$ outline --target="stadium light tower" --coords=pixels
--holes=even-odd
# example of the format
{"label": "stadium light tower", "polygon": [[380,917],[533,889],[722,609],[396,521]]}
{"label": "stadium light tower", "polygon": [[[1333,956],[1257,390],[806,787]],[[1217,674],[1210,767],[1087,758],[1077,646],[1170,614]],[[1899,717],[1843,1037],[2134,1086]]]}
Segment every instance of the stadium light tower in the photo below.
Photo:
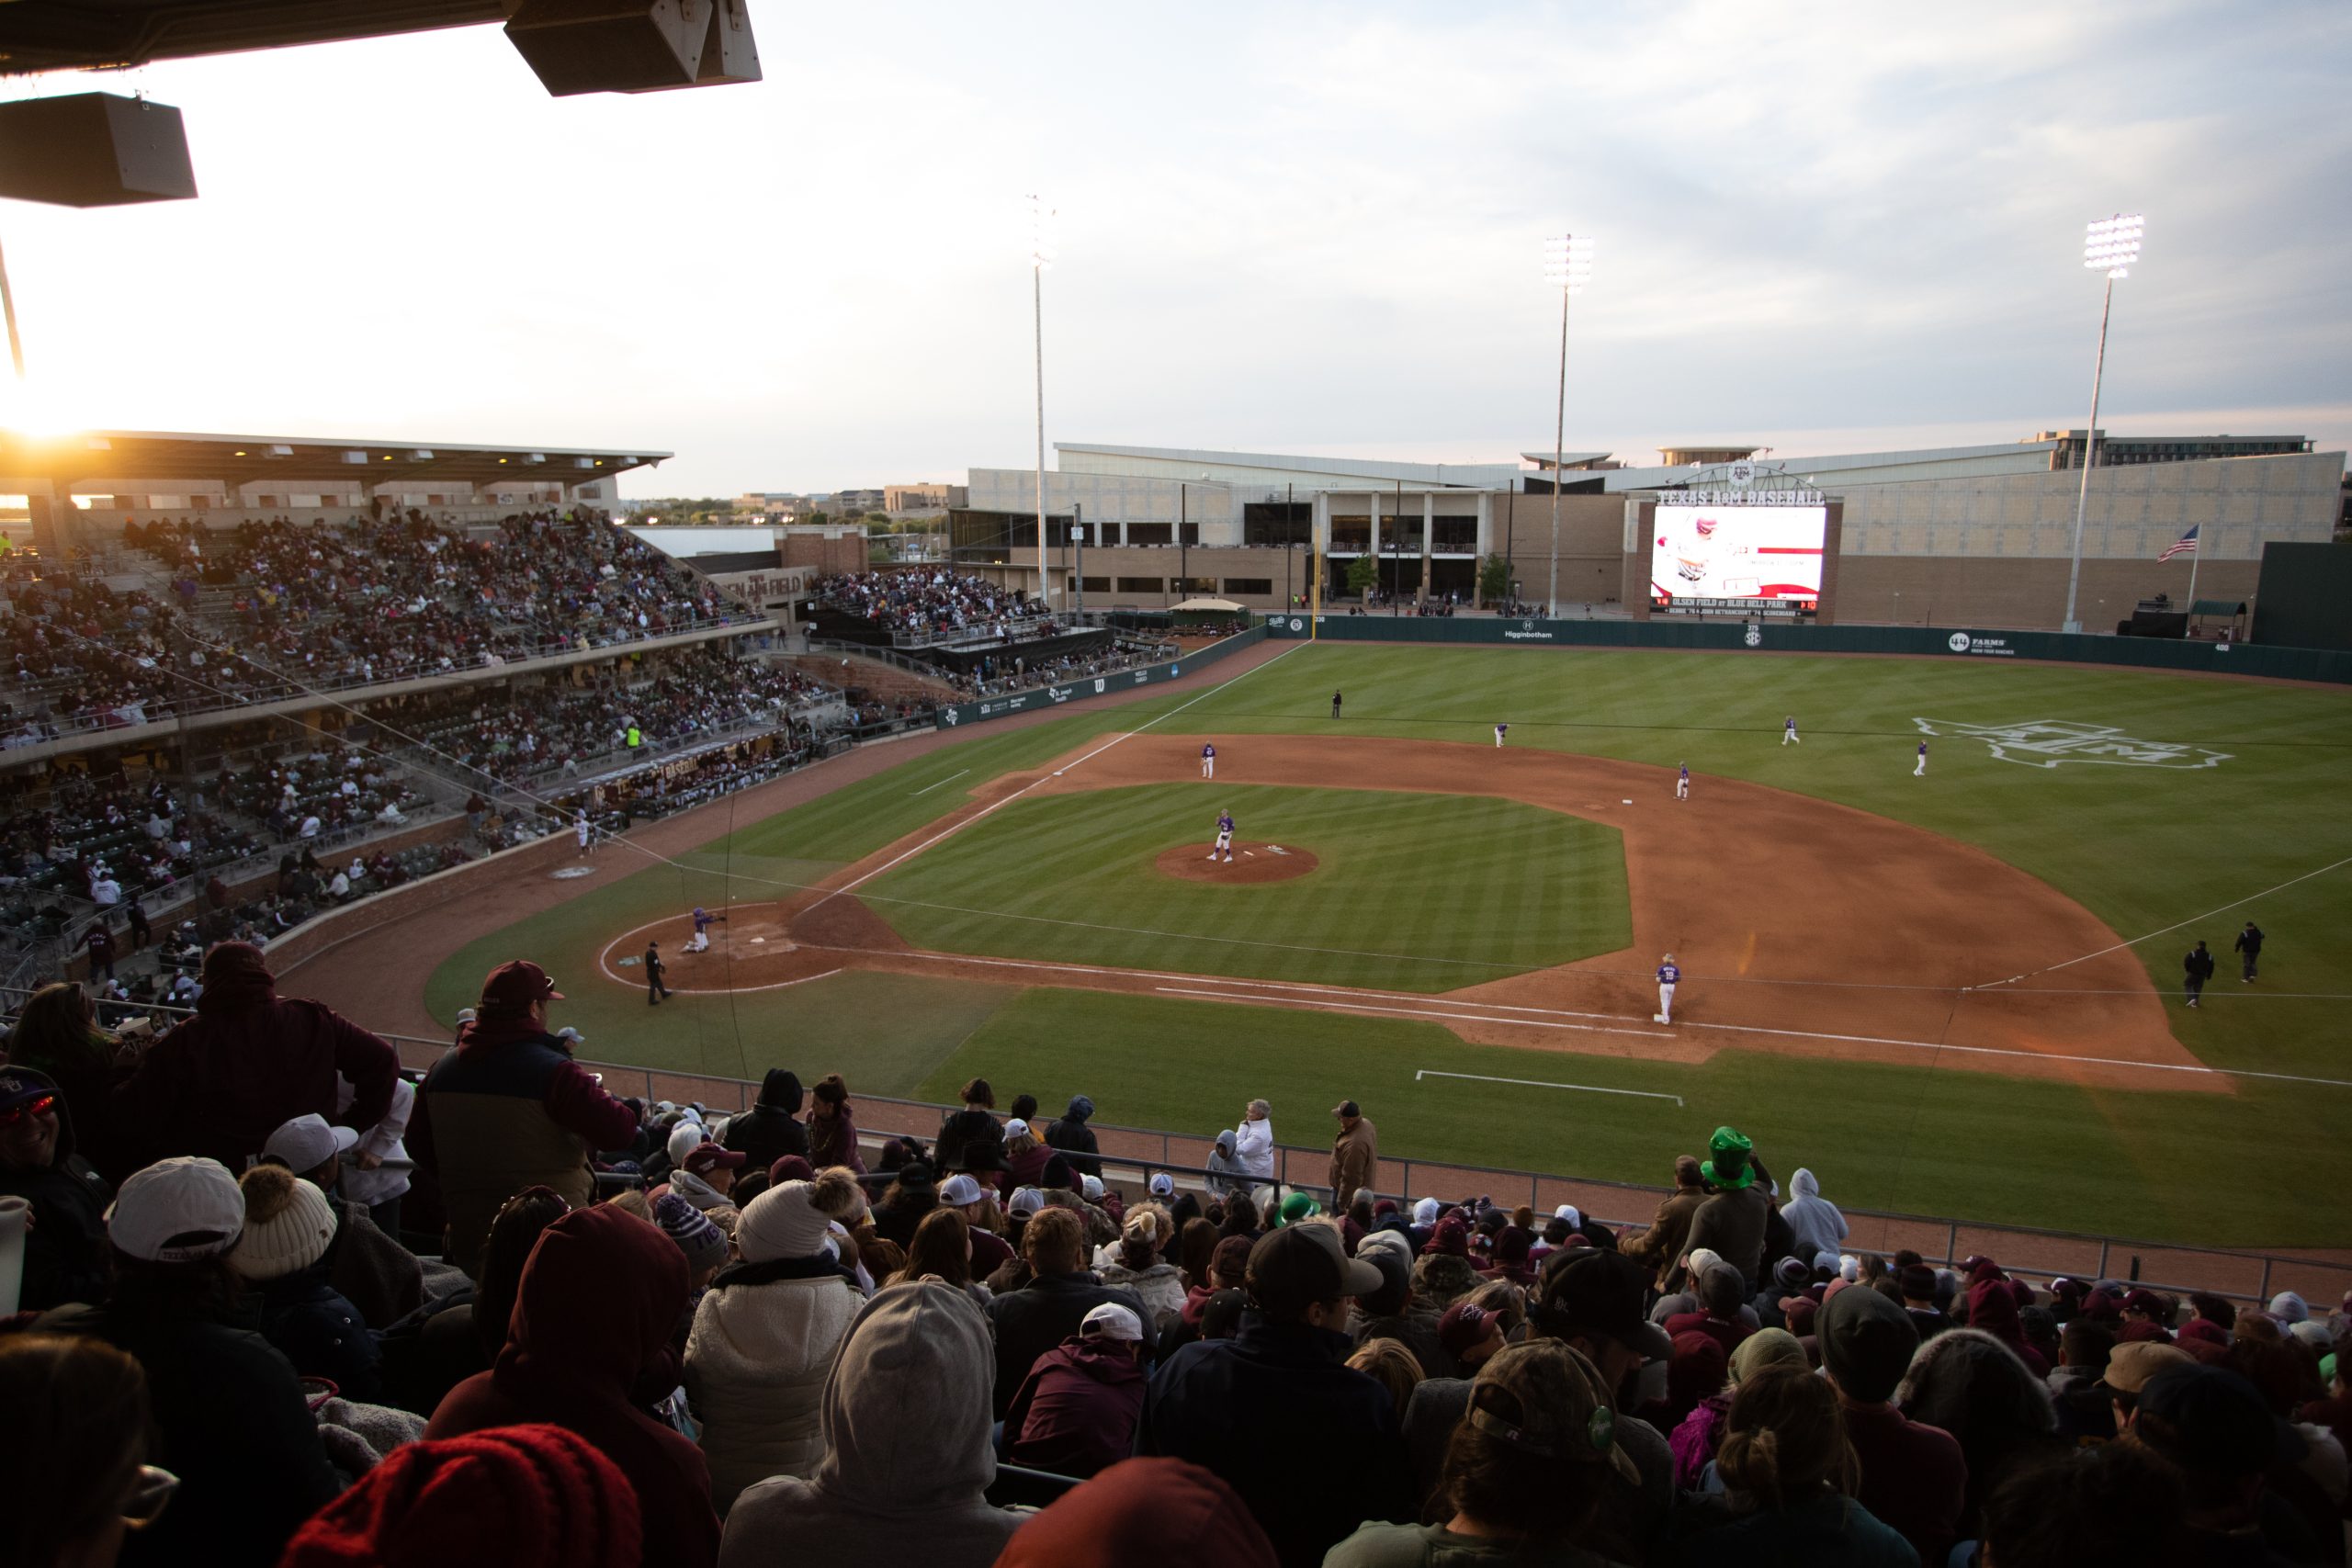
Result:
{"label": "stadium light tower", "polygon": [[2083,629],[2076,615],[2083,535],[2088,490],[2098,438],[2097,419],[2114,280],[2126,276],[2139,256],[2144,223],[2142,214],[2116,215],[2086,224],[2083,265],[2105,272],[2106,277],[2089,418],[2073,536],[2068,592],[2063,631],[2079,634]]}
{"label": "stadium light tower", "polygon": [[1053,227],[1057,212],[1038,195],[1030,196],[1032,231],[1030,258],[1033,273],[1033,316],[1035,353],[1037,464],[1036,480],[1037,558],[1040,598],[1050,611],[1053,597],[1047,562],[1047,518],[1046,498],[1046,455],[1043,388],[1042,325],[1042,272],[1050,268],[1054,259]]}
{"label": "stadium light tower", "polygon": [[1552,478],[1551,545],[1547,614],[1551,619],[1559,617],[1557,587],[1560,495],[1564,479],[1565,399],[1569,299],[1589,283],[1592,263],[1593,242],[1589,235],[1566,234],[1544,241],[1544,280],[1561,288],[1561,325],[1558,396],[1555,412],[1555,464]]}

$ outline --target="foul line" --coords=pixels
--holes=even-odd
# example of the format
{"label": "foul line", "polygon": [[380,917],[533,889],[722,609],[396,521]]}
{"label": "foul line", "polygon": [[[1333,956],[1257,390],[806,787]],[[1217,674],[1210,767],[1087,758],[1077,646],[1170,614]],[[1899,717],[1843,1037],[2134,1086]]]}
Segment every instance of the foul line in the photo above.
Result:
{"label": "foul line", "polygon": [[827,893],[802,913],[812,913],[832,898],[850,892],[1025,795],[1050,778],[1057,778],[1106,751],[1276,662],[1305,644],[1295,644],[1281,654],[1210,688],[1130,731],[1119,733],[1101,746],[952,825],[873,870]]}
{"label": "foul line", "polygon": [[967,768],[940,780],[933,784],[910,793],[910,798],[921,796],[959,777],[964,776],[969,773],[970,769]]}
{"label": "foul line", "polygon": [[1538,1087],[1633,1097],[1671,1100],[1679,1108],[1686,1104],[1682,1097],[1651,1091],[1640,1091],[1600,1086],[1577,1085],[1424,1069],[1416,1071],[1415,1081],[1430,1077],[1444,1077],[1525,1087]]}
{"label": "foul line", "polygon": [[[2352,863],[2352,855],[2258,892],[2234,900],[2212,909],[2134,938],[2062,963],[1988,983],[1968,989],[1986,990],[2085,963],[2118,951],[2126,950],[2193,923],[2211,918]],[[2291,1080],[2296,1081],[2330,1081],[2326,1080]]]}
{"label": "foul line", "polygon": [[1317,1008],[1327,1010],[1393,1014],[1429,1019],[1444,1019],[1512,1027],[1534,1027],[1586,1032],[1625,1035],[1655,1040],[1671,1040],[1676,1037],[1655,1030],[1629,1029],[1536,1020],[1502,1020],[1481,1014],[1452,1011],[1439,1009],[1389,1007],[1369,1002],[1347,1000],[1326,1002],[1294,997],[1262,997],[1227,991],[1205,991],[1162,986],[1154,989],[1168,994],[1231,1002],[1241,1001],[1261,1005]]}

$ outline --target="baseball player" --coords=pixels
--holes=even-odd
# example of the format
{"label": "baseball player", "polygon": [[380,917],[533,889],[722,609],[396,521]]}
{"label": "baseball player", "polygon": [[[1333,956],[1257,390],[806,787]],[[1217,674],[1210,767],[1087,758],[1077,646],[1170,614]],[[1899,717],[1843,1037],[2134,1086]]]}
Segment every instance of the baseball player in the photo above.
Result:
{"label": "baseball player", "polygon": [[1217,822],[1217,837],[1215,846],[1207,858],[1213,862],[1220,859],[1228,863],[1233,861],[1232,841],[1236,825],[1227,808],[1221,811]]}
{"label": "baseball player", "polygon": [[2252,920],[2248,920],[2235,941],[2234,950],[2243,955],[2242,973],[2242,983],[2250,983],[2256,977],[2258,958],[2266,935]]}
{"label": "baseball player", "polygon": [[1673,953],[1667,953],[1656,972],[1659,998],[1659,1010],[1653,1021],[1661,1024],[1669,1024],[1673,997],[1679,979],[1679,970]]}
{"label": "baseball player", "polygon": [[1505,743],[1505,737],[1510,727],[1507,723],[1497,723],[1494,727],[1495,744],[1498,749],[1501,749]]}
{"label": "baseball player", "polygon": [[1690,777],[1690,771],[1686,762],[1680,765],[1676,786],[1676,798],[1679,801],[1689,798]]}
{"label": "baseball player", "polygon": [[1213,744],[1204,742],[1201,753],[1202,778],[1206,779],[1214,779],[1216,750]]}
{"label": "baseball player", "polygon": [[577,811],[574,828],[579,853],[582,858],[592,853],[593,829],[585,808]]}
{"label": "baseball player", "polygon": [[1798,734],[1796,718],[1792,715],[1784,719],[1783,746],[1793,743],[1801,744],[1801,739]]}
{"label": "baseball player", "polygon": [[1335,720],[1340,719],[1341,715],[1342,694],[1340,691],[1335,690],[1332,699],[1331,717]]}
{"label": "baseball player", "polygon": [[696,906],[692,916],[694,930],[692,937],[683,951],[690,953],[700,953],[707,951],[710,945],[707,931],[707,926],[715,921],[723,921],[726,917],[710,914],[704,907]]}
{"label": "baseball player", "polygon": [[1914,776],[1924,776],[1928,754],[1928,743],[1924,738],[1919,742],[1917,749],[1917,761]]}

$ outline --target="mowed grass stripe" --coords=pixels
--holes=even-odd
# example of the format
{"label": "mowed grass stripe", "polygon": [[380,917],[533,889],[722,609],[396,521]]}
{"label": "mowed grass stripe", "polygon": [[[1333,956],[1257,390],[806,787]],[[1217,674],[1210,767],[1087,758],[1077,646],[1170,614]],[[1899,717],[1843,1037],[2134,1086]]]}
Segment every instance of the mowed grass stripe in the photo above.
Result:
{"label": "mowed grass stripe", "polygon": [[[1008,956],[1046,954],[1093,964],[1439,991],[1622,946],[1629,940],[1622,841],[1613,829],[1514,802],[1479,798],[1183,783],[1100,791],[1012,804],[861,889],[874,909],[917,946]],[[1166,878],[1153,867],[1159,853],[1183,844],[1207,848],[1218,807],[1233,809],[1244,841],[1293,843],[1318,856],[1317,872],[1291,882],[1223,886]]]}

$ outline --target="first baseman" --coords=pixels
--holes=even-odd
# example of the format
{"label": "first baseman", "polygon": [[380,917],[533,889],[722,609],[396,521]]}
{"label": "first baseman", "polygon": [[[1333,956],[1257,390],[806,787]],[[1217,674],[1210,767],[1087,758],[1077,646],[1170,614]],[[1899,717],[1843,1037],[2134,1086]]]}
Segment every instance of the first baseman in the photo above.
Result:
{"label": "first baseman", "polygon": [[1672,953],[1667,953],[1656,972],[1659,997],[1659,1010],[1653,1021],[1663,1025],[1670,1023],[1671,1006],[1675,991],[1679,979],[1679,970]]}
{"label": "first baseman", "polygon": [[1204,743],[1201,750],[1202,769],[1202,778],[1206,779],[1213,779],[1215,775],[1216,750],[1213,743]]}
{"label": "first baseman", "polygon": [[1690,775],[1686,762],[1680,765],[1676,786],[1676,799],[1684,800],[1689,797]]}
{"label": "first baseman", "polygon": [[1207,859],[1216,862],[1220,857],[1227,863],[1233,862],[1232,842],[1236,824],[1227,808],[1222,811],[1217,820],[1217,837],[1215,846]]}
{"label": "first baseman", "polygon": [[1783,746],[1792,743],[1801,744],[1795,717],[1792,715],[1786,717],[1784,721]]}

